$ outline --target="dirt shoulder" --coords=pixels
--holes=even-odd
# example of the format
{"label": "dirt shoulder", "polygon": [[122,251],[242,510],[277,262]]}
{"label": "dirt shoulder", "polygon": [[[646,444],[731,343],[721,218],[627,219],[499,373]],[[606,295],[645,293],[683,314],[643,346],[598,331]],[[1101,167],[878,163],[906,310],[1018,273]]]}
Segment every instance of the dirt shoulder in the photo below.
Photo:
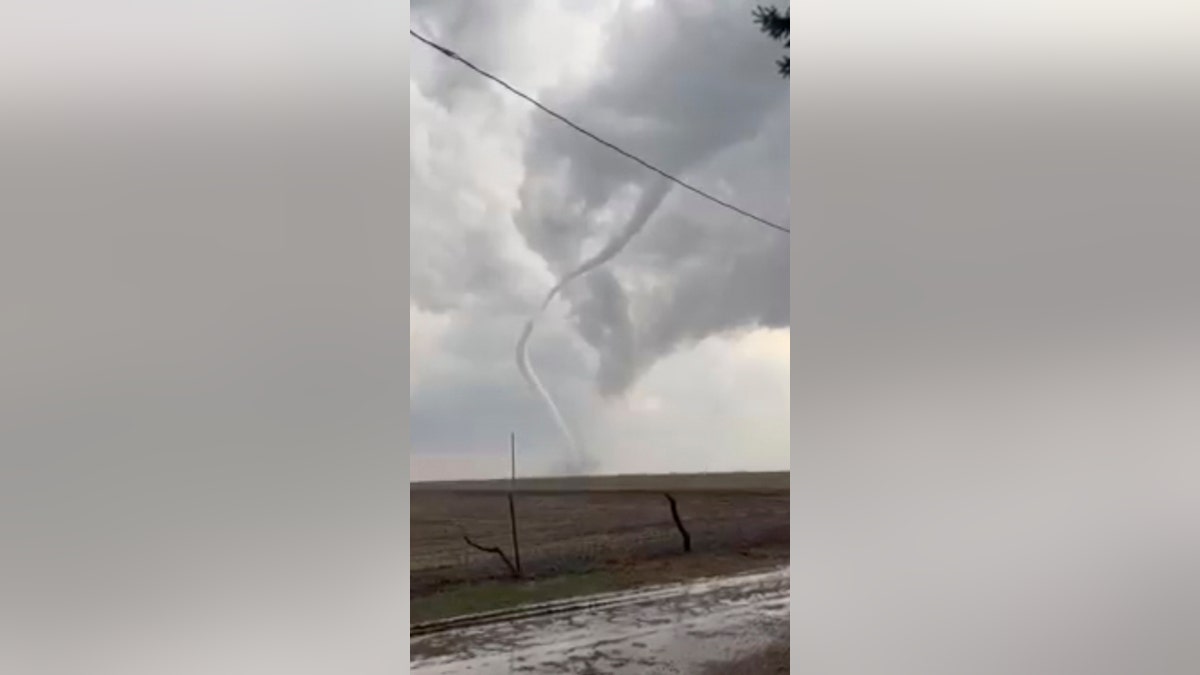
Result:
{"label": "dirt shoulder", "polygon": [[451,585],[432,592],[411,597],[411,623],[418,623],[468,614],[579,596],[770,568],[787,562],[789,553],[786,545],[751,548],[734,552],[699,552],[645,560],[603,563],[587,571],[521,580],[493,580]]}

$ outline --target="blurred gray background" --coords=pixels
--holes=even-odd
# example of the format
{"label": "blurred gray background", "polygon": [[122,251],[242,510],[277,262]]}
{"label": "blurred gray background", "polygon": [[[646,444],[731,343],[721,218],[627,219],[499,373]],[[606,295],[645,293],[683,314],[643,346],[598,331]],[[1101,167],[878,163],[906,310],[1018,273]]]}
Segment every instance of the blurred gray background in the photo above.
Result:
{"label": "blurred gray background", "polygon": [[1200,75],[1194,10],[1179,5],[959,4],[851,2],[814,10],[797,28],[792,107],[793,193],[793,496],[793,656],[807,673],[1192,673],[1200,664],[1195,637],[1200,626],[1200,501],[1195,404],[1200,398],[1199,219]]}
{"label": "blurred gray background", "polygon": [[403,667],[406,483],[407,125],[405,11],[382,3],[206,3],[202,6],[96,6],[52,2],[4,7],[0,41],[0,421],[0,671],[8,673],[385,673]]}

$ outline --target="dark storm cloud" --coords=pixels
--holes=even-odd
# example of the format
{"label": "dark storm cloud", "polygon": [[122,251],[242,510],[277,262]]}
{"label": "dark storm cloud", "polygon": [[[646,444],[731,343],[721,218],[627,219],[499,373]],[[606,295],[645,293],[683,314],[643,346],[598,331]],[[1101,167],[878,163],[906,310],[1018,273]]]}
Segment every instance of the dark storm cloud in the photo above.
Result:
{"label": "dark storm cloud", "polygon": [[575,295],[574,316],[579,330],[584,339],[598,351],[600,361],[597,381],[600,391],[605,393],[622,391],[630,385],[632,374],[628,368],[620,368],[624,364],[634,363],[637,357],[633,322],[626,309],[628,302],[625,292],[616,276],[608,269],[600,269],[588,275],[586,291]]}
{"label": "dark storm cloud", "polygon": [[[514,55],[521,55],[519,37],[515,32],[533,4],[527,0],[514,0],[510,2],[477,2],[468,0],[412,2],[412,29],[457,51],[493,72],[508,72],[512,70]],[[434,62],[430,66],[437,76],[423,81],[431,97],[446,105],[455,105],[467,102],[474,95],[492,85],[459,64],[425,53],[430,48],[420,44],[412,44],[412,51]]]}
{"label": "dark storm cloud", "polygon": [[[525,424],[520,420],[538,420],[545,414],[540,402],[533,398],[511,396],[515,387],[510,373],[490,369],[485,372],[464,372],[443,377],[423,387],[410,408],[412,428],[411,442],[423,452],[431,454],[503,457],[507,448],[509,432],[515,432],[521,440],[523,459],[540,461],[559,455],[561,440],[555,428]],[[578,414],[579,410],[567,408],[565,414]]]}
{"label": "dark storm cloud", "polygon": [[[548,414],[518,374],[512,351],[522,325],[557,279],[600,249],[641,210],[648,215],[644,228],[612,262],[570,283],[539,324],[530,344],[531,363],[589,452],[606,453],[613,449],[589,447],[607,421],[602,409],[624,394],[661,358],[710,336],[754,326],[787,326],[787,239],[678,188],[646,192],[661,178],[570,130],[477,75],[414,42],[412,292],[416,332],[429,336],[428,360],[413,382],[414,448],[439,453],[492,451],[495,432],[465,427],[463,421],[477,417],[522,430],[549,455],[562,450]],[[788,221],[787,84],[774,70],[777,48],[754,28],[750,3],[701,2],[604,9],[600,3],[488,4],[425,3],[414,7],[414,27],[605,137],[712,193],[785,225]],[[652,412],[626,412],[645,416],[646,428],[687,418]],[[578,39],[564,44],[560,31]]]}
{"label": "dark storm cloud", "polygon": [[[761,64],[769,47],[744,27],[751,7],[742,3],[664,3],[618,20],[611,33],[605,58],[607,75],[582,88],[547,95],[568,117],[579,120],[600,136],[630,149],[667,171],[715,190],[723,177],[739,201],[756,211],[771,210],[786,224],[787,163],[782,152],[769,161],[762,154],[786,145],[787,85]],[[678,346],[734,327],[761,324],[779,326],[787,324],[787,248],[715,207],[675,187],[646,228],[661,228],[673,214],[676,236],[655,238],[658,247],[643,267],[619,257],[612,267],[655,278],[655,292],[630,296],[619,273],[594,273],[567,290],[581,334],[600,355],[598,385],[603,394],[621,394],[649,365]],[[522,208],[514,219],[532,248],[542,254],[560,276],[579,262],[585,235],[605,236],[613,231],[596,222],[633,195],[646,192],[657,176],[550,119],[537,118],[527,156],[529,174],[521,188]],[[746,174],[734,178],[728,163],[707,172],[720,153],[744,145],[755,147],[758,162],[771,168],[752,174],[773,188],[762,201],[752,200]],[[718,234],[695,221],[715,222],[738,235]],[[645,303],[645,322],[635,319],[633,307]],[[684,259],[690,261],[692,273],[677,274]],[[773,129],[774,139],[760,133],[774,119]]]}
{"label": "dark storm cloud", "polygon": [[[524,395],[524,384],[512,363],[512,336],[520,330],[523,317],[476,311],[455,313],[438,338],[435,361],[429,363],[411,403],[412,441],[415,447],[434,452],[467,454],[502,450],[504,440],[510,431],[518,432],[524,440],[523,445],[541,452],[557,448],[561,443],[556,430],[541,424],[529,424],[529,420],[541,421],[545,413],[539,400]],[[586,372],[588,365],[586,356],[575,343],[564,338],[560,330],[550,329],[537,342],[538,365],[550,372],[565,374],[554,379],[555,395],[567,395],[564,406],[571,415],[582,414],[586,380],[569,374]]]}

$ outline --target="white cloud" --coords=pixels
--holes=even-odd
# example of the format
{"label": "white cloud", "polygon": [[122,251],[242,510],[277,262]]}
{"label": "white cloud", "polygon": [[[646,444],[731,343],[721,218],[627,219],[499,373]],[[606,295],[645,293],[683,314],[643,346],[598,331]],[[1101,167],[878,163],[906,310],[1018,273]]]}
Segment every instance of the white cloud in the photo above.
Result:
{"label": "white cloud", "polygon": [[614,402],[604,406],[599,414],[597,439],[603,459],[601,469],[606,472],[720,471],[737,470],[784,470],[790,466],[790,385],[789,330],[757,330],[744,335],[714,338],[661,360],[629,393],[626,402]]}

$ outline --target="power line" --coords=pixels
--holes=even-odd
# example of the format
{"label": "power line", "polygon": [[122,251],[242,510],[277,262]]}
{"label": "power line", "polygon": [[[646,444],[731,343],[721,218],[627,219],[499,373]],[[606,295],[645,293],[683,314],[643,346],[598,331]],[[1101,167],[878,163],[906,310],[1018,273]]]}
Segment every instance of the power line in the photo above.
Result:
{"label": "power line", "polygon": [[717,204],[773,229],[790,234],[789,229],[751,213],[712,195],[660,169],[612,143],[601,138],[510,85],[502,79],[478,67],[453,51],[419,34],[410,28],[410,35],[439,52],[443,55],[464,65],[482,76],[495,82],[509,91],[577,131],[686,189]]}

